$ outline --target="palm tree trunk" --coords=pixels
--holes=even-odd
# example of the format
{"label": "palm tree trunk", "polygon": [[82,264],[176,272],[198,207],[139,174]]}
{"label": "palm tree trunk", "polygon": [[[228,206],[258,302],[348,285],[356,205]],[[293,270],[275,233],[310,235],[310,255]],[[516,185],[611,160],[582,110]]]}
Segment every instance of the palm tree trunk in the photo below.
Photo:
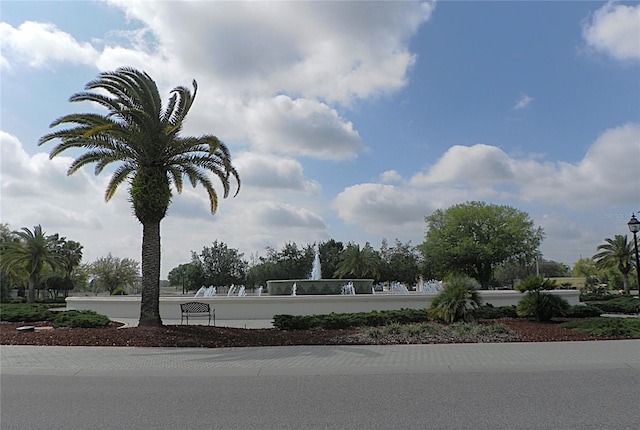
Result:
{"label": "palm tree trunk", "polygon": [[142,294],[140,314],[139,326],[156,327],[162,326],[162,321],[160,317],[159,308],[160,278],[160,263],[161,259],[160,246],[160,221],[156,222],[149,222],[143,223],[142,254]]}
{"label": "palm tree trunk", "polygon": [[623,286],[624,292],[626,295],[630,295],[630,291],[629,274],[627,273],[629,272],[621,274],[623,275]]}
{"label": "palm tree trunk", "polygon": [[35,303],[35,289],[37,281],[37,278],[35,273],[30,275],[28,279],[28,287],[27,302],[31,304]]}

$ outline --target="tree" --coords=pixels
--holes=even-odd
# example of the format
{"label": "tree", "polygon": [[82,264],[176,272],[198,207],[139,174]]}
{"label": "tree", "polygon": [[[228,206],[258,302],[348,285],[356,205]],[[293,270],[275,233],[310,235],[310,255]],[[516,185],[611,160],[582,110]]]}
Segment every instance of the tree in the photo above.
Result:
{"label": "tree", "polygon": [[344,250],[344,246],[342,242],[336,241],[333,238],[328,241],[320,244],[318,248],[321,266],[321,279],[329,279],[333,278],[338,266],[340,260],[340,256]]}
{"label": "tree", "polygon": [[335,275],[339,278],[353,278],[360,279],[369,277],[378,278],[380,274],[378,268],[380,265],[380,258],[375,252],[369,243],[366,243],[362,250],[359,245],[350,243],[340,257],[340,261]]}
{"label": "tree", "polygon": [[399,282],[414,285],[417,280],[419,272],[418,257],[413,246],[409,242],[405,244],[396,239],[394,248],[389,248],[385,239],[383,239],[380,251],[381,263],[380,276],[380,280],[384,282]]}
{"label": "tree", "polygon": [[91,264],[91,274],[93,278],[94,287],[96,290],[100,289],[109,291],[110,294],[119,289],[125,290],[129,287],[133,286],[138,279],[140,271],[138,262],[128,258],[121,259],[113,256],[109,253],[106,257],[99,258]]}
{"label": "tree", "polygon": [[70,102],[93,102],[107,109],[107,114],[86,113],[68,114],[54,121],[50,127],[72,124],[72,127],[52,132],[40,138],[39,146],[56,138],[62,141],[50,152],[50,159],[70,149],[88,150],[73,161],[68,170],[69,176],[87,165],[95,162],[95,173],[100,174],[110,163],[118,164],[105,191],[105,200],[109,201],[123,182],[129,184],[128,191],[134,214],[142,225],[142,295],[139,326],[162,326],[159,310],[161,245],[160,236],[160,222],[166,215],[172,196],[172,185],[179,194],[182,190],[185,176],[194,188],[199,184],[203,185],[209,196],[211,214],[215,213],[218,205],[218,195],[207,172],[217,177],[222,185],[224,198],[229,195],[231,176],[236,180],[238,194],[240,187],[240,177],[232,165],[230,154],[226,146],[215,136],[185,137],[180,135],[186,117],[193,103],[197,90],[197,82],[193,80],[193,94],[188,88],[181,86],[174,88],[167,104],[163,107],[156,83],[147,73],[130,68],[120,68],[113,72],[104,72],[85,86],[85,91],[71,95]]}
{"label": "tree", "polygon": [[63,269],[66,262],[64,257],[58,250],[60,243],[58,235],[46,236],[40,225],[34,227],[33,232],[25,227],[18,231],[12,232],[17,236],[19,240],[14,242],[4,242],[2,249],[2,267],[9,272],[20,268],[25,270],[28,275],[28,303],[35,303],[35,290],[38,283],[40,274],[46,265],[53,270]]}
{"label": "tree", "polygon": [[599,252],[592,257],[595,260],[597,268],[617,268],[623,276],[623,285],[625,294],[630,294],[629,275],[634,266],[633,258],[632,243],[627,241],[627,235],[616,235],[613,239],[605,238],[605,244],[598,245],[597,249]]}
{"label": "tree", "polygon": [[243,284],[245,280],[247,271],[248,263],[242,259],[244,254],[239,253],[237,249],[231,249],[223,242],[214,241],[211,247],[203,247],[202,251],[199,255],[192,251],[192,264],[202,266],[205,285],[225,286],[229,286],[233,284]]}
{"label": "tree", "polygon": [[205,279],[202,266],[200,264],[186,263],[173,268],[168,274],[169,286],[181,286],[183,289],[183,293],[190,290],[197,290],[200,286],[204,286],[205,282]]}
{"label": "tree", "polygon": [[468,275],[478,280],[484,289],[490,287],[495,268],[499,265],[514,261],[530,263],[539,255],[538,248],[544,236],[542,228],[535,228],[527,213],[518,210],[509,206],[487,204],[483,202],[468,202],[452,206],[444,211],[439,209],[426,218],[427,228],[425,242],[418,246],[428,267],[430,274],[442,278],[451,273],[459,273]]}

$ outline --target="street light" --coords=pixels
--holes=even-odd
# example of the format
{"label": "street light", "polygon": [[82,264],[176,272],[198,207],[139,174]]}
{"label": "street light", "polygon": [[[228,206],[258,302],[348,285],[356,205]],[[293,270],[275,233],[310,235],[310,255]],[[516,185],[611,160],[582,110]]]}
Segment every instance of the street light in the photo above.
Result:
{"label": "street light", "polygon": [[628,223],[629,230],[633,233],[634,244],[635,250],[635,261],[637,278],[638,290],[638,294],[640,299],[640,259],[638,251],[638,247],[636,235],[640,230],[640,222],[635,216],[635,214],[631,214],[633,215]]}

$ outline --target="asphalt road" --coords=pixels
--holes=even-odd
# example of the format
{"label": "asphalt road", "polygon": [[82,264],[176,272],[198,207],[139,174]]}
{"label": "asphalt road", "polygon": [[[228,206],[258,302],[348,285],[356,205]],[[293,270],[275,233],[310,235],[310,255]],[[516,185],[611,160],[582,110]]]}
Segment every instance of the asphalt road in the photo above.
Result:
{"label": "asphalt road", "polygon": [[5,430],[56,429],[72,430],[133,429],[326,429],[585,429],[640,429],[638,371],[630,369],[592,370],[518,372],[405,374],[278,376],[120,376],[107,374],[94,376],[1,375],[1,428]]}
{"label": "asphalt road", "polygon": [[370,429],[555,429],[640,429],[640,340],[533,344],[490,344],[333,347],[296,347],[205,349],[34,347],[0,347],[0,426],[2,430],[200,429]]}

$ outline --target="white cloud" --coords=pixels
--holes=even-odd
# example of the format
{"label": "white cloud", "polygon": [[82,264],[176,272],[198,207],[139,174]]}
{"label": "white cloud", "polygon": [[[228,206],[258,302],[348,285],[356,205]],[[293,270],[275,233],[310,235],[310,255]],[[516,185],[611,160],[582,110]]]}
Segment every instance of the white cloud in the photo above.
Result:
{"label": "white cloud", "polygon": [[608,54],[619,60],[640,60],[640,5],[627,5],[619,4],[610,1],[590,16],[583,26],[583,36],[588,45],[594,49]]}
{"label": "white cloud", "polygon": [[99,56],[99,52],[88,43],[79,42],[69,34],[59,29],[53,24],[25,21],[17,29],[6,23],[0,22],[0,49],[3,68],[11,68],[14,63],[25,63],[34,68],[50,67],[58,63],[67,62],[78,64],[93,64]]}
{"label": "white cloud", "polygon": [[312,156],[320,159],[337,160],[352,158],[363,149],[359,135],[353,128],[351,123],[341,118],[335,110],[330,108],[325,104],[311,100],[301,99],[293,100],[287,96],[281,95],[269,100],[262,100],[252,103],[247,111],[247,121],[251,143],[261,151],[270,151],[293,155]]}
{"label": "white cloud", "polygon": [[534,99],[528,95],[524,93],[522,93],[519,98],[515,104],[513,108],[515,110],[523,109],[527,107]]}
{"label": "white cloud", "polygon": [[390,170],[383,172],[380,176],[380,181],[383,183],[399,183],[403,181],[403,179],[401,175],[395,170]]}
{"label": "white cloud", "polygon": [[[603,229],[594,229],[594,224],[602,223],[610,211],[635,210],[640,200],[640,193],[637,188],[640,183],[640,124],[628,124],[605,131],[594,141],[581,161],[575,164],[560,162],[555,163],[540,161],[535,158],[514,158],[495,146],[479,144],[470,147],[452,146],[436,163],[425,171],[417,173],[406,183],[397,186],[373,183],[356,185],[345,188],[332,203],[342,220],[369,233],[376,233],[383,237],[399,237],[401,232],[410,238],[420,237],[425,227],[423,218],[437,209],[472,200],[478,200],[533,209],[532,216],[539,215],[538,223],[553,230],[554,238],[546,242],[545,249],[558,253],[564,252],[563,257],[578,249],[583,253],[600,241],[597,231],[604,237]],[[565,231],[572,239],[563,242],[563,235],[555,235],[555,230],[577,222],[580,213],[588,215],[580,228],[590,230],[577,234]],[[550,210],[555,214],[543,218]],[[612,228],[605,224],[604,229]]]}
{"label": "white cloud", "polygon": [[298,191],[311,194],[316,194],[320,192],[320,184],[305,177],[302,166],[298,161],[291,158],[283,157],[279,157],[266,153],[258,153],[246,152],[240,154],[235,158],[234,165],[237,169],[240,175],[243,187],[245,186],[254,187],[258,189],[278,189]]}
{"label": "white cloud", "polygon": [[[220,85],[233,92],[265,96],[283,91],[309,98],[320,98],[330,102],[349,103],[354,97],[363,98],[375,93],[397,89],[406,83],[406,72],[416,59],[407,49],[407,41],[430,16],[433,9],[433,3],[403,2],[334,2],[329,4],[320,2],[192,2],[186,8],[184,3],[170,2],[138,2],[126,0],[115,0],[110,2],[125,11],[128,17],[142,22],[154,34],[166,58],[180,58],[186,70],[196,70],[198,74],[212,74]],[[189,22],[189,31],[184,31],[176,22]]]}

